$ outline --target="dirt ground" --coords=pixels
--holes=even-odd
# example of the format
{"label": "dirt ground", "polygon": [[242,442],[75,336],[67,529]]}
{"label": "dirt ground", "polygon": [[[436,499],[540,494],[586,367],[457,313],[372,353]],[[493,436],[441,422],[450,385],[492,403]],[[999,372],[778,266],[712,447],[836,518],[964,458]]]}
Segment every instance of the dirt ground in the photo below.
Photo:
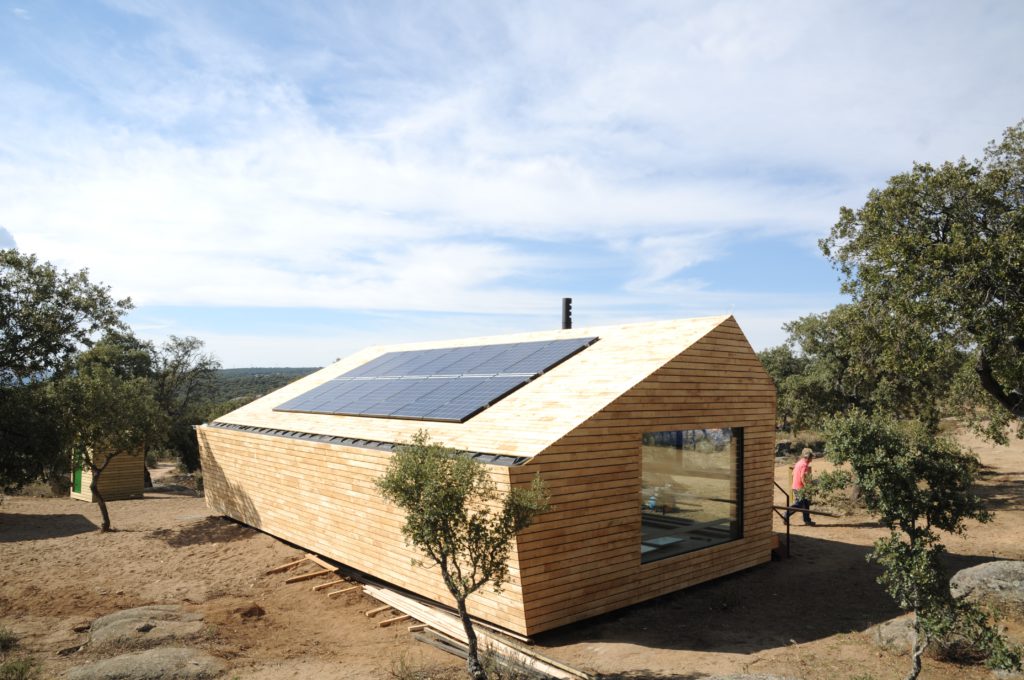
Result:
{"label": "dirt ground", "polygon": [[[182,604],[205,615],[208,629],[196,644],[228,663],[228,678],[376,679],[397,677],[407,668],[422,671],[420,677],[461,678],[462,661],[413,640],[404,625],[380,629],[362,613],[378,604],[360,593],[330,599],[309,587],[319,581],[285,585],[283,575],[266,576],[267,569],[293,560],[300,551],[269,536],[208,513],[202,499],[167,486],[142,500],[111,503],[114,533],[98,534],[99,513],[95,505],[68,499],[8,497],[0,510],[0,623],[21,636],[22,653],[34,656],[42,665],[42,677],[61,678],[68,669],[92,658],[89,651],[60,655],[86,640],[74,628],[108,612],[146,604]],[[652,678],[693,679],[724,673],[769,673],[813,680],[902,678],[908,659],[876,650],[867,629],[900,614],[874,580],[879,571],[864,559],[881,530],[864,515],[854,514],[837,518],[820,518],[818,527],[792,526],[793,557],[539,636],[535,643],[545,654],[607,680]],[[960,437],[986,464],[981,489],[997,514],[992,524],[970,526],[967,536],[948,539],[951,571],[994,559],[1024,559],[1024,443],[1017,441],[1009,448],[993,447],[967,434]],[[923,678],[968,680],[993,677],[986,669],[926,659]],[[1007,629],[1018,640],[1024,639],[1024,625],[1011,620]],[[776,468],[778,482],[787,487],[789,468],[783,464]],[[241,616],[255,603],[266,613],[261,616]]]}

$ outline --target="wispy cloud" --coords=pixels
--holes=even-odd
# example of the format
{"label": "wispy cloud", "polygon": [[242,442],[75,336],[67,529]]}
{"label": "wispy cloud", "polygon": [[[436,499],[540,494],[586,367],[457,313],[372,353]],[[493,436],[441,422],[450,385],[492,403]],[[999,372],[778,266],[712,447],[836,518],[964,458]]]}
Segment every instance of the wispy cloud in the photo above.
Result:
{"label": "wispy cloud", "polygon": [[[940,160],[974,152],[1024,111],[1024,91],[1003,86],[1024,77],[1024,49],[1018,35],[1024,12],[1018,3],[900,5],[852,2],[622,4],[597,10],[591,3],[446,4],[440,7],[279,4],[249,5],[117,1],[102,6],[76,5],[68,15],[11,16],[8,47],[0,47],[0,90],[19,105],[0,109],[0,218],[23,248],[70,267],[84,267],[142,304],[288,306],[325,308],[487,312],[499,298],[506,313],[534,313],[553,298],[550,282],[570,276],[611,314],[631,307],[674,313],[683,294],[691,309],[763,293],[764,284],[699,280],[688,274],[693,267],[722,257],[750,234],[806,245],[828,228],[839,205],[859,203],[868,189],[917,160]],[[551,252],[584,244],[573,268]],[[816,301],[835,293],[808,291]]]}

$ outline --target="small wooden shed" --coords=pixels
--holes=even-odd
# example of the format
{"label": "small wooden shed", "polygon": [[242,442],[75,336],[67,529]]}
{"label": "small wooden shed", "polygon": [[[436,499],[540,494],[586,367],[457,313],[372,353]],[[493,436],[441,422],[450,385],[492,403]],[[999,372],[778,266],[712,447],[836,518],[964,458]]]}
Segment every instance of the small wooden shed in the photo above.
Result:
{"label": "small wooden shed", "polygon": [[[99,477],[99,489],[104,501],[126,500],[144,497],[144,468],[145,460],[143,454],[131,454],[125,453],[113,457]],[[92,476],[91,469],[80,461],[73,461],[71,497],[90,502],[96,501],[91,489]]]}
{"label": "small wooden shed", "polygon": [[722,316],[610,327],[586,328],[366,349],[198,428],[207,502],[212,509],[403,588],[447,604],[453,604],[436,570],[411,565],[412,550],[401,536],[402,512],[380,498],[373,481],[385,471],[395,446],[425,428],[433,440],[464,450],[485,464],[498,486],[525,485],[539,472],[551,494],[550,510],[517,537],[510,561],[510,577],[500,594],[486,587],[469,599],[470,614],[523,635],[531,635],[760,564],[770,559],[775,388],[732,316]]}

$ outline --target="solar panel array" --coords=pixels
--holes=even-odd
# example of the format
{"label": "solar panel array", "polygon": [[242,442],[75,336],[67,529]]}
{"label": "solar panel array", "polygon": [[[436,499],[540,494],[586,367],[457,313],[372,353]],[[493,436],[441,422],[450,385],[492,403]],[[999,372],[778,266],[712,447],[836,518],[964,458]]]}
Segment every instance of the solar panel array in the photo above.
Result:
{"label": "solar panel array", "polygon": [[276,407],[275,411],[463,422],[533,379],[595,342],[596,337],[396,352],[385,354]]}

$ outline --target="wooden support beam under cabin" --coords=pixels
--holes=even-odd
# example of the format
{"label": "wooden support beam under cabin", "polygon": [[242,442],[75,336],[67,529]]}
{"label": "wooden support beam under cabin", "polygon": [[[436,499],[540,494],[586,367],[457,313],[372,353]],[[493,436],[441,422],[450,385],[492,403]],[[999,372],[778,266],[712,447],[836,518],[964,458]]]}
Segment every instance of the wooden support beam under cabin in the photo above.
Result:
{"label": "wooden support beam under cabin", "polygon": [[334,586],[349,582],[343,578],[337,580],[331,581],[321,584],[317,585],[312,588],[313,591],[318,591]]}
{"label": "wooden support beam under cabin", "polygon": [[398,616],[381,621],[377,626],[382,628],[389,626],[395,623],[406,621],[413,618],[409,615],[402,615]]}
{"label": "wooden support beam under cabin", "polygon": [[389,605],[385,605],[366,611],[365,614],[366,616],[372,618],[377,614],[393,608]]}
{"label": "wooden support beam under cabin", "polygon": [[284,582],[288,584],[308,580],[322,576],[335,573],[336,570],[332,569],[323,570],[300,575],[289,578]]}
{"label": "wooden support beam under cabin", "polygon": [[270,575],[286,571],[306,561],[308,559],[305,557],[294,561],[269,570],[264,574]]}
{"label": "wooden support beam under cabin", "polygon": [[327,594],[329,598],[332,598],[340,595],[358,590],[363,586],[357,585],[330,592]]}
{"label": "wooden support beam under cabin", "polygon": [[311,553],[307,553],[305,558],[317,564],[323,568],[326,569],[337,571],[337,567],[329,563],[318,556]]}

